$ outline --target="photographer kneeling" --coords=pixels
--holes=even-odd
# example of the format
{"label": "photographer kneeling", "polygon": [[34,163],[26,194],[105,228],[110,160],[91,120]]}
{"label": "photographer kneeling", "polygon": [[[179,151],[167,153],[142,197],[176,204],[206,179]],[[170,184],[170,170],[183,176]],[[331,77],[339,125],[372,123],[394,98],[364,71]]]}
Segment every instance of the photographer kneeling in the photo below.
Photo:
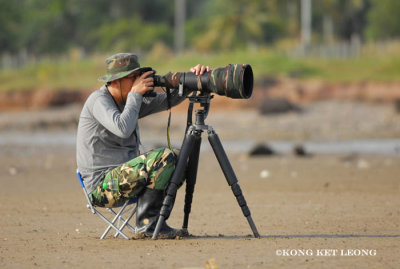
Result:
{"label": "photographer kneeling", "polygon": [[[154,80],[152,76],[153,71],[144,72],[143,74],[136,55],[129,53],[119,53],[106,59],[107,74],[99,79],[107,84],[91,94],[85,103],[80,116],[77,134],[77,166],[82,175],[92,203],[101,207],[108,207],[121,206],[127,199],[138,197],[138,202],[136,226],[136,237],[151,237],[157,222],[164,196],[164,191],[175,168],[176,158],[175,154],[167,148],[159,148],[143,154],[139,153],[140,138],[138,123],[138,119],[160,111],[167,110],[169,106],[175,106],[184,100],[190,91],[184,90],[183,95],[179,97],[177,89],[172,89],[169,100],[166,93],[158,93],[153,97],[142,97],[147,92],[153,90]],[[158,235],[163,238],[173,238],[183,235],[182,230],[174,229],[165,224]],[[211,70],[208,66],[198,65],[190,69],[198,76]]]}

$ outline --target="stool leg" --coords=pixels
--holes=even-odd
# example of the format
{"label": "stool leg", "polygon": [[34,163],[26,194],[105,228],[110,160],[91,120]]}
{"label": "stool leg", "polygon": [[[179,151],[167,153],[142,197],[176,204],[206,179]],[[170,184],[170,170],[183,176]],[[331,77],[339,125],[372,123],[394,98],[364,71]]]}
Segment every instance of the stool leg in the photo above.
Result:
{"label": "stool leg", "polygon": [[113,226],[109,225],[103,234],[100,239],[105,239],[103,238],[107,235],[111,228],[113,228],[117,231],[119,231],[119,229],[114,226],[115,221],[119,218],[123,211],[126,207],[127,206],[129,201],[126,201],[122,208],[117,215],[110,207],[108,210],[113,213],[116,214],[116,215],[112,221],[111,223],[112,225]]}

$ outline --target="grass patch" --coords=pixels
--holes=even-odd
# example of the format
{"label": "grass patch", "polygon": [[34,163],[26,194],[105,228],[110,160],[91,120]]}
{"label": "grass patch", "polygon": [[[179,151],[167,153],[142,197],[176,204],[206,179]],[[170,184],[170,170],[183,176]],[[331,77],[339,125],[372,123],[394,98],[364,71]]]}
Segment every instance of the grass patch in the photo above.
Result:
{"label": "grass patch", "polygon": [[[150,66],[157,70],[160,76],[170,71],[186,72],[191,67],[199,63],[209,65],[214,68],[225,66],[230,63],[251,63],[256,80],[264,76],[285,77],[291,77],[299,79],[318,79],[335,82],[380,81],[399,81],[400,67],[400,58],[399,54],[390,57],[386,55],[371,57],[363,57],[345,60],[313,58],[292,58],[281,52],[265,48],[265,49],[209,54],[200,54],[188,53],[174,57],[170,55],[156,59],[144,56],[141,60],[142,66]],[[102,84],[96,80],[105,73],[105,66],[104,62],[106,55],[98,55],[79,60],[69,60],[65,58],[49,59],[17,69],[0,69],[0,78],[1,82],[0,91],[16,91],[45,89],[50,90],[95,90]]]}
{"label": "grass patch", "polygon": [[[256,79],[265,76],[290,76],[297,73],[300,77],[305,77],[318,74],[318,70],[302,60],[289,58],[285,54],[265,49],[266,50],[248,51],[240,51],[228,53],[212,54],[206,54],[202,55],[196,54],[185,54],[162,62],[145,58],[145,63],[150,66],[153,66],[161,75],[169,71],[187,71],[191,67],[199,63],[209,65],[214,68],[223,67],[230,63],[234,64],[241,63],[251,65]],[[160,67],[158,70],[156,66]]]}
{"label": "grass patch", "polygon": [[70,61],[63,59],[44,60],[36,64],[31,64],[18,69],[4,69],[0,71],[0,79],[2,83],[0,91],[20,91],[44,89],[49,90],[56,90],[63,89],[74,90],[89,89],[95,85],[96,85],[97,74],[104,72],[104,68],[94,56],[93,58],[76,61]]}

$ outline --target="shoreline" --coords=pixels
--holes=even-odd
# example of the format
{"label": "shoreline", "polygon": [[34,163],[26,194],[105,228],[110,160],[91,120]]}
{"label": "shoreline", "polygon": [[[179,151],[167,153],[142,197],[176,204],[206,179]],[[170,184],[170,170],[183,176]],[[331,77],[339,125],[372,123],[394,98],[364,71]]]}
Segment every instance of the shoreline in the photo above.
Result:
{"label": "shoreline", "polygon": [[[247,139],[222,140],[222,144],[225,150],[230,153],[249,154],[255,147],[266,147],[272,150],[272,153],[265,155],[289,155],[294,154],[295,147],[301,147],[307,156],[314,155],[360,155],[390,157],[396,157],[400,158],[400,138],[395,139],[365,139],[312,141],[299,142],[291,140],[271,140],[260,143],[255,140]],[[61,148],[68,151],[74,151],[76,142],[76,132],[40,132],[30,133],[10,132],[12,133],[1,134],[0,145],[4,149],[9,148],[0,155],[9,154],[12,147],[17,151],[24,147],[37,151]],[[153,138],[151,139],[142,139],[142,152],[151,149],[162,146],[167,147],[167,144],[160,143],[164,138]],[[203,141],[201,152],[212,152],[212,148],[207,141]],[[171,139],[172,148],[180,148],[182,141]]]}
{"label": "shoreline", "polygon": [[[400,101],[400,85],[399,81],[370,81],[366,80],[349,82],[331,81],[319,79],[303,79],[264,77],[255,81],[252,98],[248,100],[233,100],[229,98],[216,95],[214,100],[214,106],[223,108],[229,107],[237,109],[260,105],[260,102],[266,98],[284,98],[295,104],[300,104],[330,100],[343,101],[347,101],[391,103]],[[75,88],[18,90],[8,91],[0,91],[0,111],[20,111],[28,109],[44,109],[76,104],[83,104],[87,98],[98,86],[88,88],[92,90]],[[156,90],[162,92],[158,87]]]}
{"label": "shoreline", "polygon": [[[396,111],[395,106],[382,103],[374,103],[343,101],[320,101],[301,105],[300,111],[293,111],[272,115],[262,115],[256,107],[247,108],[225,109],[221,106],[214,108],[212,105],[205,123],[211,125],[223,140],[251,140],[263,143],[270,141],[295,141],[300,143],[310,141],[341,141],[375,139],[400,139],[400,113]],[[11,111],[0,114],[0,135],[16,133],[27,134],[61,132],[72,133],[76,131],[82,104],[76,104],[55,108],[42,109],[27,111]],[[161,112],[139,120],[141,133],[150,140],[156,140],[165,141],[168,116],[168,112]],[[178,107],[173,107],[172,112],[170,134],[172,139],[181,142],[186,125],[187,117],[186,111],[187,100]]]}

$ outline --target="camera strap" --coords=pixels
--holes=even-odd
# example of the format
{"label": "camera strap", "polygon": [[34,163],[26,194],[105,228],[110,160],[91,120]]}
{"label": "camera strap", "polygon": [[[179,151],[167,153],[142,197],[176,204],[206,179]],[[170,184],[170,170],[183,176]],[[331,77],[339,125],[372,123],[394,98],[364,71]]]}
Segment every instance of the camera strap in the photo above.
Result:
{"label": "camera strap", "polygon": [[171,102],[170,98],[171,100],[171,95],[170,88],[168,87],[166,87],[167,100],[168,110],[171,110]]}
{"label": "camera strap", "polygon": [[[193,109],[194,103],[191,101],[190,101],[188,106],[187,115],[187,122],[185,131],[185,135],[187,133],[188,129],[192,124],[192,119]],[[196,97],[197,95],[195,91],[194,91],[191,96],[192,97]]]}
{"label": "camera strap", "polygon": [[170,138],[170,132],[171,114],[171,95],[170,88],[168,87],[166,87],[167,101],[168,108],[169,112],[168,120],[167,131],[167,140],[169,149],[173,152],[176,157],[176,154],[173,149],[171,145]]}

